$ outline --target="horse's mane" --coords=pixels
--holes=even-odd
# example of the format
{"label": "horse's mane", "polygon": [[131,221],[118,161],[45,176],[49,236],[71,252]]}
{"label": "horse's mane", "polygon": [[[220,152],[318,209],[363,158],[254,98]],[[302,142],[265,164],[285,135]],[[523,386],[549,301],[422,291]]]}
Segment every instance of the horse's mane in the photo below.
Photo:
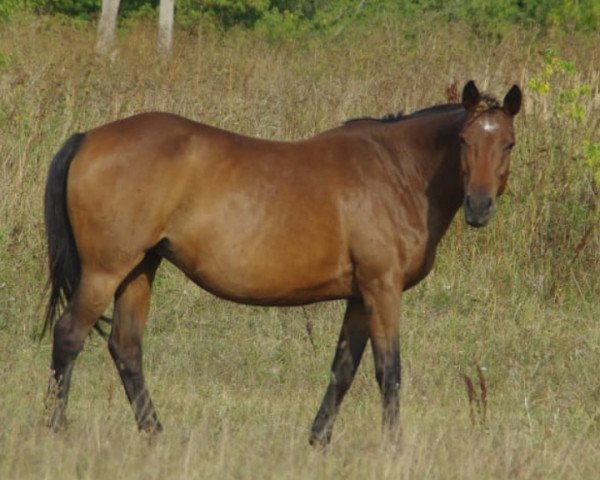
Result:
{"label": "horse's mane", "polygon": [[[446,104],[440,104],[429,107],[407,114],[400,112],[395,114],[391,113],[387,114],[380,118],[374,117],[362,117],[354,118],[344,121],[344,125],[362,121],[370,121],[382,123],[394,123],[408,119],[412,119],[432,114],[444,113],[463,108],[461,103],[450,103]],[[483,112],[501,108],[500,102],[492,95],[487,93],[483,93],[475,110],[477,116]]]}
{"label": "horse's mane", "polygon": [[363,121],[373,121],[383,123],[393,123],[398,121],[404,118],[404,114],[401,112],[395,114],[389,113],[380,118],[372,117],[362,117],[352,118],[344,121],[344,125],[356,122]]}
{"label": "horse's mane", "polygon": [[388,114],[380,118],[372,117],[364,117],[354,118],[344,121],[344,126],[355,122],[364,121],[372,121],[382,123],[394,123],[427,115],[431,114],[442,113],[462,108],[462,104],[456,104],[452,103],[450,104],[440,104],[429,107],[407,114],[400,112],[396,114]]}

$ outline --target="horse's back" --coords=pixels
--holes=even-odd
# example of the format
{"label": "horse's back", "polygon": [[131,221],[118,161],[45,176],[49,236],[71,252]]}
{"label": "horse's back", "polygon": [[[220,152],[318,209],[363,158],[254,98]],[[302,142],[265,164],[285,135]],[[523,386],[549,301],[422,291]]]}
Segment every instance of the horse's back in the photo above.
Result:
{"label": "horse's back", "polygon": [[309,298],[332,298],[348,296],[352,289],[352,268],[348,243],[348,230],[343,213],[344,168],[324,143],[289,143],[258,140],[217,129],[169,114],[150,113],[124,119],[90,131],[70,170],[68,201],[71,221],[84,264],[101,262],[119,269],[119,264],[137,261],[144,252],[156,249],[202,286],[222,296],[252,303],[302,303]]}

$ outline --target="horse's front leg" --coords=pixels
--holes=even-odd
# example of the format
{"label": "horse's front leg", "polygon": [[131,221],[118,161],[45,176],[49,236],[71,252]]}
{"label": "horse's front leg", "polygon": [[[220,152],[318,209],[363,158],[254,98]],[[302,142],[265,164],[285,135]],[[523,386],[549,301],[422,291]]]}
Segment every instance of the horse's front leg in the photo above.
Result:
{"label": "horse's front leg", "polygon": [[313,424],[310,439],[310,444],[324,447],[330,443],[334,423],[342,401],[352,382],[364,351],[368,336],[365,307],[361,300],[350,299],[348,301],[335,355],[331,369],[331,380]]}
{"label": "horse's front leg", "polygon": [[399,401],[399,393],[401,382],[401,371],[399,337],[399,327],[402,286],[399,280],[400,275],[388,271],[385,275],[369,278],[362,278],[361,290],[367,311],[367,324],[373,352],[376,378],[381,392],[383,412],[382,418],[384,434],[389,441],[396,442],[400,440]]}

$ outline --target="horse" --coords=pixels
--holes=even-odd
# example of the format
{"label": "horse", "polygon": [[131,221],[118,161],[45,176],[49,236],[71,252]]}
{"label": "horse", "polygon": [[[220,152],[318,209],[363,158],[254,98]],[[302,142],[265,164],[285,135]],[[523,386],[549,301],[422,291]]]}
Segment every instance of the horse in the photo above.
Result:
{"label": "horse", "polygon": [[399,326],[402,294],[425,278],[433,265],[438,244],[461,205],[468,225],[483,228],[496,212],[496,198],[505,191],[515,137],[513,121],[521,106],[521,89],[513,84],[501,103],[490,95],[480,93],[473,80],[463,86],[461,102],[437,105],[407,115],[354,120],[305,140],[290,142],[256,139],[206,125],[169,113],[141,113],[69,137],[50,163],[45,192],[45,221],[48,247],[50,296],[43,331],[53,327],[51,374],[47,397],[49,427],[57,431],[67,426],[65,413],[73,366],[86,338],[114,299],[114,311],[108,345],[140,431],[157,432],[163,430],[145,384],[142,366],[142,339],[154,277],[162,258],[168,260],[200,287],[221,298],[244,304],[268,306],[295,306],[331,300],[346,300],[346,308],[325,394],[311,429],[310,444],[324,447],[330,442],[334,421],[355,374],[368,339],[373,352],[376,378],[382,401],[384,433],[396,439],[399,431],[399,392],[401,381]]}

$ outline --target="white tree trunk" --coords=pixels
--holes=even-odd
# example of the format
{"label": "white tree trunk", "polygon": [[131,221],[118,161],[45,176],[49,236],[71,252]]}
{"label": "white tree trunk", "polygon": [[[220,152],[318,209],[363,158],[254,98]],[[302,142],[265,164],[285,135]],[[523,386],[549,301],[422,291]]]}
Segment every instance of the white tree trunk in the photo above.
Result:
{"label": "white tree trunk", "polygon": [[159,17],[159,25],[158,48],[159,52],[164,59],[168,58],[170,54],[172,43],[172,36],[175,0],[160,0]]}
{"label": "white tree trunk", "polygon": [[108,53],[112,47],[115,37],[118,10],[119,8],[120,0],[102,0],[102,7],[100,20],[98,26],[98,32],[97,37],[96,50],[99,54],[104,55]]}

